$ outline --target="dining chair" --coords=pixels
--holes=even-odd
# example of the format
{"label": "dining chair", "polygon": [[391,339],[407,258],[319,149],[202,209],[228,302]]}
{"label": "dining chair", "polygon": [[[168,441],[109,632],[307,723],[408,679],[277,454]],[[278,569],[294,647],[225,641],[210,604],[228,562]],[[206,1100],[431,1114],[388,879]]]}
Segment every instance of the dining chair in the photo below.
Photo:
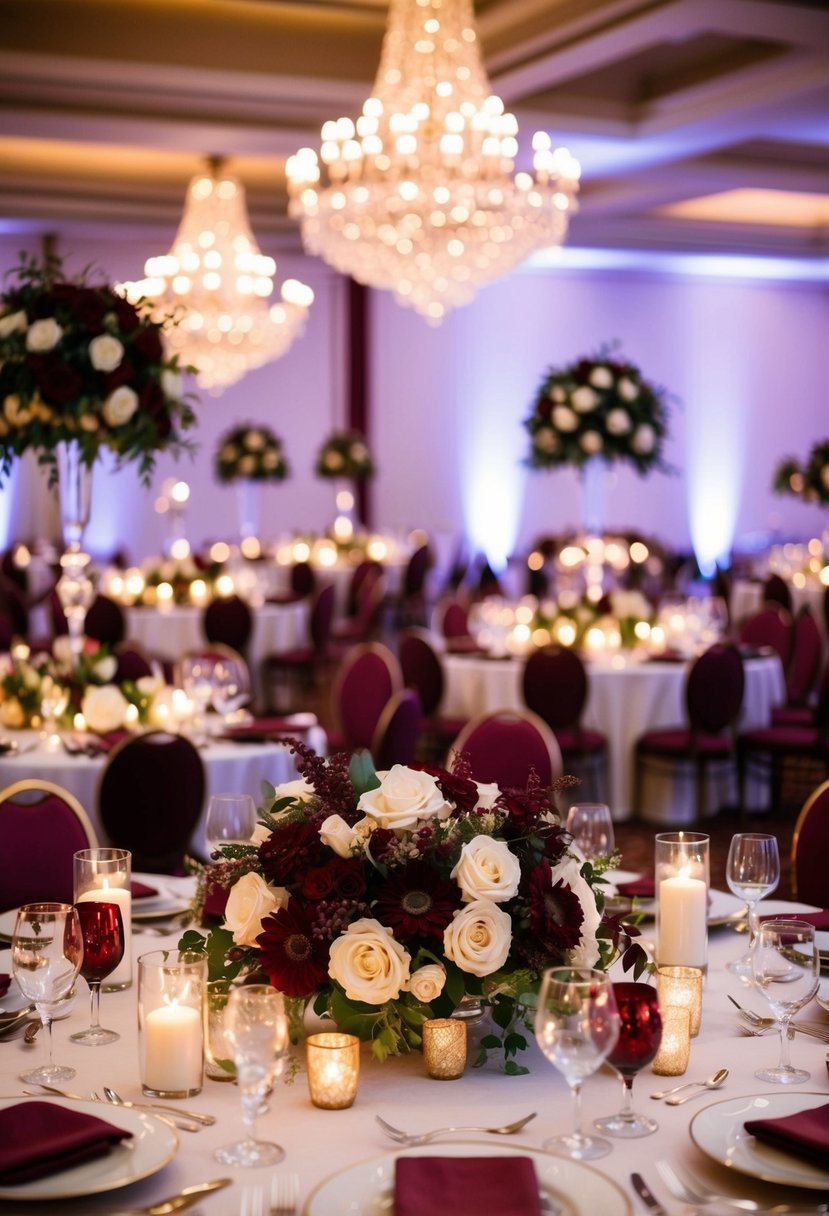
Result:
{"label": "dining chair", "polygon": [[790,881],[792,898],[824,909],[829,903],[829,889],[826,872],[826,859],[829,854],[829,779],[815,789],[809,796],[801,809],[795,824],[791,847]]}
{"label": "dining chair", "polygon": [[78,799],[60,785],[40,779],[22,779],[0,790],[0,910],[6,910],[28,902],[44,901],[73,902],[73,854],[78,851],[99,846],[92,822]]}
{"label": "dining chair", "polygon": [[561,751],[564,769],[589,782],[591,797],[596,801],[604,801],[601,776],[607,760],[608,744],[605,734],[582,727],[582,716],[589,696],[589,679],[586,666],[577,652],[561,645],[534,649],[525,660],[522,673],[522,694],[526,706],[541,717],[553,731]]}
{"label": "dining chair", "polygon": [[404,571],[397,606],[398,623],[400,627],[425,625],[427,617],[427,607],[426,584],[428,574],[433,564],[433,557],[429,544],[423,543],[410,556]]}
{"label": "dining chair", "polygon": [[634,812],[641,815],[644,778],[648,770],[692,778],[695,794],[696,822],[701,823],[707,811],[707,779],[711,771],[737,766],[737,722],[742,707],[745,683],[743,664],[739,650],[732,644],[714,644],[695,659],[689,668],[684,687],[685,719],[681,724],[646,732],[637,739],[634,748]]}
{"label": "dining chair", "polygon": [[442,658],[431,632],[413,626],[402,633],[398,645],[398,655],[405,686],[416,691],[419,697],[423,716],[421,739],[428,758],[437,762],[445,755],[448,748],[468,720],[464,717],[447,717],[440,712],[446,684]]}
{"label": "dining chair", "polygon": [[111,648],[122,642],[126,635],[126,618],[123,610],[117,602],[109,597],[99,593],[95,597],[87,612],[84,623],[84,632],[87,637]]}
{"label": "dining chair", "polygon": [[479,715],[466,724],[451,746],[446,763],[450,769],[456,758],[463,756],[470,766],[473,779],[484,783],[495,782],[501,789],[526,789],[531,771],[535,772],[544,787],[550,786],[563,772],[561,752],[551,729],[538,715],[529,710],[502,709]]}
{"label": "dining chair", "polygon": [[98,782],[97,803],[99,821],[111,845],[131,850],[134,869],[152,873],[181,874],[188,844],[202,813],[206,784],[205,771],[199,751],[187,737],[163,731],[151,731],[130,737],[117,745],[109,754]]}
{"label": "dining chair", "polygon": [[377,725],[384,709],[391,697],[403,687],[402,673],[396,656],[382,643],[368,642],[353,647],[343,659],[334,677],[331,696],[331,707],[334,724],[329,733],[329,752],[371,747]]}
{"label": "dining chair", "polygon": [[309,616],[309,644],[268,653],[262,661],[262,683],[267,710],[284,708],[282,693],[287,686],[289,704],[295,699],[299,689],[303,688],[310,692],[316,688],[321,673],[329,662],[330,641],[335,602],[336,589],[333,583],[320,588],[314,597]]}
{"label": "dining chair", "polygon": [[253,627],[253,615],[249,606],[238,594],[227,597],[216,597],[205,607],[202,619],[202,628],[207,643],[220,643],[228,646],[245,656]]}
{"label": "dining chair", "polygon": [[286,592],[272,594],[267,597],[269,603],[293,603],[313,596],[317,588],[317,581],[315,572],[309,561],[297,561],[291,566],[289,578],[289,588]]}
{"label": "dining chair", "polygon": [[792,610],[792,596],[790,586],[783,577],[778,574],[774,573],[765,578],[762,589],[762,599],[765,604],[777,604],[791,614]]}
{"label": "dining chair", "polygon": [[814,720],[814,707],[811,702],[817,680],[820,673],[823,645],[820,630],[810,608],[804,604],[794,620],[792,654],[786,674],[786,703],[772,710],[772,725],[788,725],[792,724],[811,725]]}
{"label": "dining chair", "polygon": [[385,581],[381,571],[379,578],[372,574],[363,580],[359,588],[356,612],[353,616],[347,616],[332,627],[330,641],[331,649],[335,656],[342,657],[354,645],[375,639],[380,627],[383,612],[385,605]]}
{"label": "dining chair", "polygon": [[373,735],[370,750],[377,771],[387,771],[395,764],[410,766],[416,762],[423,715],[418,694],[414,689],[405,688],[392,695],[382,711]]}
{"label": "dining chair", "polygon": [[469,607],[465,600],[459,596],[450,596],[440,601],[436,607],[434,615],[434,630],[444,639],[448,653],[459,653],[482,654],[483,649],[471,633],[469,625]]}
{"label": "dining chair", "polygon": [[770,647],[778,653],[785,673],[791,660],[793,645],[793,621],[790,613],[780,605],[770,603],[744,621],[739,628],[738,641],[743,647]]}

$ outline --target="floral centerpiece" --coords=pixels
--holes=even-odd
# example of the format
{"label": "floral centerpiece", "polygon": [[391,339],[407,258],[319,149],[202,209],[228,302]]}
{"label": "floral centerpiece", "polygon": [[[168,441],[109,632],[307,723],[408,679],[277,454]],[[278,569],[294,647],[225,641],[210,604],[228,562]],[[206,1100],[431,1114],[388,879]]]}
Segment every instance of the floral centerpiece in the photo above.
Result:
{"label": "floral centerpiece", "polygon": [[513,1057],[527,1044],[520,1027],[545,967],[558,963],[605,967],[620,949],[637,972],[645,963],[644,951],[630,939],[636,931],[605,912],[600,876],[574,848],[554,809],[555,792],[532,780],[526,791],[507,791],[472,781],[461,757],[453,771],[395,766],[387,773],[376,773],[368,754],[336,755],[326,761],[294,741],[302,780],[268,792],[251,844],[223,846],[206,874],[228,892],[223,925],[205,936],[190,930],[181,940],[182,947],[207,951],[210,979],[231,982],[262,975],[303,1010],[310,1003],[344,1030],[369,1041],[378,1059],[420,1048],[423,1021],[451,1014],[465,997],[478,996],[489,1004],[496,1031],[483,1039],[483,1050],[502,1048],[508,1073],[527,1071]]}
{"label": "floral centerpiece", "polygon": [[597,600],[591,600],[585,595],[563,593],[556,599],[543,600],[539,604],[532,625],[532,635],[538,643],[555,642],[580,649],[590,643],[589,635],[591,630],[599,630],[606,644],[632,648],[646,641],[655,618],[655,608],[639,590],[618,588],[610,591]]}
{"label": "floral centerpiece", "polygon": [[147,558],[141,568],[141,579],[135,579],[133,592],[128,587],[129,580],[125,580],[125,592],[128,597],[128,602],[145,605],[156,605],[159,601],[159,588],[170,588],[168,603],[185,604],[192,602],[194,583],[199,592],[204,592],[204,599],[212,599],[216,592],[216,583],[225,571],[223,563],[192,556],[184,558]]}
{"label": "floral centerpiece", "polygon": [[829,439],[814,444],[804,464],[791,457],[786,458],[778,464],[774,474],[772,487],[775,493],[795,495],[808,503],[829,504]]}
{"label": "floral centerpiece", "polygon": [[635,365],[616,353],[613,345],[601,349],[597,354],[548,371],[540,385],[530,414],[523,423],[531,438],[531,447],[527,462],[533,468],[551,468],[566,465],[581,467],[596,456],[606,462],[629,461],[641,475],[657,468],[668,472],[663,453],[668,427],[668,396],[665,390],[649,383]]}
{"label": "floral centerpiece", "polygon": [[122,462],[138,461],[141,481],[149,485],[157,451],[191,447],[181,436],[196,422],[194,412],[182,392],[182,380],[176,357],[165,354],[162,324],[152,320],[143,306],[132,304],[106,284],[90,282],[85,274],[71,281],[63,277],[60,260],[49,256],[42,264],[24,258],[15,272],[17,281],[0,298],[0,475],[7,475],[15,458],[30,448],[37,450],[39,462],[50,467],[50,481],[57,478],[56,446],[76,440],[83,465],[91,469],[102,447],[113,451]]}
{"label": "floral centerpiece", "polygon": [[241,480],[266,481],[281,481],[288,477],[290,471],[280,439],[266,426],[255,424],[241,424],[226,432],[220,439],[215,458],[215,472],[219,481],[225,483]]}
{"label": "floral centerpiece", "polygon": [[363,436],[356,432],[347,431],[333,433],[323,444],[318,453],[315,470],[318,476],[331,479],[339,478],[363,481],[371,477],[375,471],[374,464],[369,449]]}

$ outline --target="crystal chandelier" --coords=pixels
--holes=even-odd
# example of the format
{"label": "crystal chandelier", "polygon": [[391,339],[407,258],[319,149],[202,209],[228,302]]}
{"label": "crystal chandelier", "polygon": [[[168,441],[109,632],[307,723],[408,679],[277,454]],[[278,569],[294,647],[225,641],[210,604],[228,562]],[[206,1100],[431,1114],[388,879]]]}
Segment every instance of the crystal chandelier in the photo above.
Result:
{"label": "crystal chandelier", "polygon": [[515,171],[517,122],[491,90],[478,45],[470,0],[391,0],[389,18],[373,95],[367,99],[355,125],[348,117],[324,123],[319,158],[311,148],[302,148],[286,162],[290,215],[300,220],[305,249],[363,284],[394,291],[396,299],[438,323],[449,309],[470,301],[479,287],[511,270],[536,248],[562,243],[578,187],[579,166],[566,149],[552,150],[550,137],[541,131],[533,137],[533,172]]}
{"label": "crystal chandelier", "polygon": [[274,259],[261,254],[250,227],[244,189],[239,180],[220,171],[219,162],[211,161],[210,173],[196,176],[189,184],[183,217],[170,254],[146,260],[144,281],[122,284],[130,300],[143,297],[151,301],[155,317],[172,316],[178,323],[167,330],[169,350],[179,352],[180,363],[195,366],[199,385],[215,394],[257,367],[282,355],[303,331],[313,297],[313,290],[294,279],[284,280],[280,303],[270,303],[276,266]]}

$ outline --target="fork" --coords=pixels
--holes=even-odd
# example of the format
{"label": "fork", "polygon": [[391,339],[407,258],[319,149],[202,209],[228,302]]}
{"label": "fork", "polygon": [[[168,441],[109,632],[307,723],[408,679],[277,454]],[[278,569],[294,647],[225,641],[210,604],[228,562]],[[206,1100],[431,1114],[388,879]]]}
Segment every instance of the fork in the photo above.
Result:
{"label": "fork", "polygon": [[391,1138],[402,1145],[411,1146],[428,1143],[434,1138],[441,1135],[462,1132],[478,1132],[497,1135],[511,1135],[518,1132],[537,1116],[535,1111],[529,1115],[510,1124],[498,1127],[466,1126],[450,1126],[432,1130],[421,1134],[410,1134],[388,1123],[379,1116],[375,1116],[376,1120]]}
{"label": "fork", "polygon": [[275,1173],[271,1180],[269,1216],[294,1216],[298,1209],[299,1197],[299,1176],[295,1173]]}
{"label": "fork", "polygon": [[667,1161],[661,1160],[656,1163],[657,1171],[674,1197],[685,1203],[693,1205],[705,1205],[711,1203],[716,1203],[760,1216],[765,1216],[770,1213],[781,1214],[812,1213],[816,1214],[829,1212],[829,1205],[823,1204],[807,1207],[782,1204],[767,1208],[752,1200],[723,1195],[712,1190],[695,1178],[693,1188],[682,1178]]}
{"label": "fork", "polygon": [[[728,998],[737,1009],[742,1020],[759,1031],[779,1026],[777,1020],[771,1017],[764,1016],[743,1007],[729,994]],[[816,1038],[821,1041],[829,1043],[829,1028],[824,1023],[805,1020],[789,1022],[790,1028],[797,1032]]]}

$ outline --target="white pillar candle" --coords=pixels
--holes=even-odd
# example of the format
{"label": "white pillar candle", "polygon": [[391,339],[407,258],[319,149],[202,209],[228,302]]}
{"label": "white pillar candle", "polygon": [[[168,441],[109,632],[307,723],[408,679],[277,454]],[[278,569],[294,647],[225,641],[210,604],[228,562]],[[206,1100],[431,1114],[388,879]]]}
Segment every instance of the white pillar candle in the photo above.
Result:
{"label": "white pillar candle", "polygon": [[707,898],[705,881],[679,874],[673,877],[663,879],[659,885],[659,927],[657,952],[659,964],[705,967],[707,952]]}
{"label": "white pillar candle", "polygon": [[177,1093],[188,1094],[201,1088],[203,1063],[202,1020],[198,1011],[188,1006],[172,1004],[160,1007],[147,1013],[143,1045],[144,1051],[142,1084],[145,1088],[160,1093],[172,1094]]}
{"label": "white pillar candle", "polygon": [[92,901],[116,904],[121,910],[124,933],[124,954],[116,969],[104,980],[102,986],[105,991],[111,986],[129,986],[132,981],[132,969],[131,892],[127,889],[109,885],[110,879],[102,878],[100,887],[90,889],[78,895],[77,902]]}

